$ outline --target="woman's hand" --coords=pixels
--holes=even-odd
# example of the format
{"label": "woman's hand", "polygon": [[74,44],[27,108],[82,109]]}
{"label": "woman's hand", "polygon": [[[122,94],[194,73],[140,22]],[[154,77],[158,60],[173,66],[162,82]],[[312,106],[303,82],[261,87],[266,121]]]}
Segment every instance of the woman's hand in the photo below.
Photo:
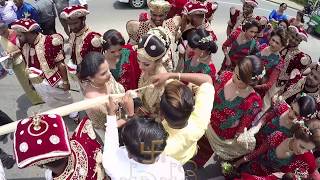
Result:
{"label": "woman's hand", "polygon": [[163,86],[167,80],[171,77],[171,73],[162,73],[155,75],[151,77],[152,79],[152,83],[157,86]]}
{"label": "woman's hand", "polygon": [[128,116],[133,116],[134,114],[134,103],[133,99],[130,95],[129,93],[131,93],[127,91],[125,96],[122,98],[121,105],[124,109],[126,112]]}
{"label": "woman's hand", "polygon": [[118,120],[117,121],[117,126],[118,128],[123,126],[128,122],[126,120],[120,119]]}
{"label": "woman's hand", "polygon": [[107,111],[108,115],[112,116],[116,115],[116,112],[118,108],[118,105],[116,104],[111,96],[109,96],[109,100],[106,105],[107,109]]}

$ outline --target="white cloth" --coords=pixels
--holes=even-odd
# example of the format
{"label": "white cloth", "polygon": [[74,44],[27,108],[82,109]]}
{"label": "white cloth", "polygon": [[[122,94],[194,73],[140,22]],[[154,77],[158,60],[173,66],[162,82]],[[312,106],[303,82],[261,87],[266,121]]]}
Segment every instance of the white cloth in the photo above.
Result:
{"label": "white cloth", "polygon": [[6,180],[5,175],[5,174],[1,160],[0,161],[0,180]]}
{"label": "white cloth", "polygon": [[43,101],[47,103],[49,107],[54,108],[55,108],[69,104],[73,103],[73,100],[69,91],[64,91],[63,89],[59,89],[58,86],[62,84],[62,81],[61,81],[54,87],[53,87],[50,85],[49,84],[45,78],[42,83],[38,84],[33,83],[33,85],[36,91],[41,97],[43,100]]}
{"label": "white cloth", "polygon": [[45,172],[45,179],[48,180],[53,180],[52,171],[48,169],[46,169]]}
{"label": "white cloth", "polygon": [[87,0],[70,0],[69,2],[69,6],[78,5],[83,5],[81,6],[87,5]]}
{"label": "white cloth", "polygon": [[152,180],[184,180],[185,176],[183,168],[181,164],[176,160],[163,154],[160,155],[158,160],[153,164],[142,164],[137,162],[133,160],[128,157],[128,153],[125,147],[119,147],[119,142],[116,116],[107,116],[106,130],[105,137],[106,140],[104,145],[103,160],[103,165],[106,172],[111,178],[113,180],[127,179]]}

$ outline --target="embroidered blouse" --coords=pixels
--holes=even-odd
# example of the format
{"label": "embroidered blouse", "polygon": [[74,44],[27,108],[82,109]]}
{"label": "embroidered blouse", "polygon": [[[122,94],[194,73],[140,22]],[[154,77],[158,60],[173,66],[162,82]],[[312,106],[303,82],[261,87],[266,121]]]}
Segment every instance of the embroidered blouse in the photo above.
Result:
{"label": "embroidered blouse", "polygon": [[233,73],[231,72],[227,71],[220,75],[217,79],[215,86],[216,93],[215,96],[214,105],[211,117],[211,125],[216,134],[222,139],[234,139],[237,133],[242,133],[245,127],[251,127],[251,124],[257,114],[261,111],[262,105],[262,101],[260,96],[255,92],[250,93],[246,98],[241,97],[237,97],[231,101],[226,100],[224,92],[224,87],[228,81],[232,78]]}

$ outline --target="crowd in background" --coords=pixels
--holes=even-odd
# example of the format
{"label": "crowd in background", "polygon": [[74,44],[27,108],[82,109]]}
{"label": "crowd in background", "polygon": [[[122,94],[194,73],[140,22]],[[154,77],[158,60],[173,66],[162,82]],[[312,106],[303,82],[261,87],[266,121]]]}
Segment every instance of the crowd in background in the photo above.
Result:
{"label": "crowd in background", "polygon": [[[35,165],[46,169],[46,179],[177,179],[208,179],[218,177],[237,180],[320,179],[318,158],[320,142],[320,64],[298,48],[300,43],[309,39],[303,27],[304,21],[303,13],[298,11],[296,17],[289,19],[285,12],[288,4],[283,3],[267,16],[255,16],[254,9],[258,7],[257,0],[242,0],[242,9],[230,8],[230,18],[226,25],[227,38],[221,47],[217,46],[217,39],[212,22],[218,3],[208,0],[177,0],[148,0],[149,12],[137,15],[136,20],[129,20],[125,26],[129,39],[125,40],[119,30],[111,29],[102,34],[94,31],[85,23],[90,8],[85,1],[68,1],[37,0],[33,6],[21,0],[8,1],[0,0],[0,43],[2,56],[7,59],[0,69],[2,79],[12,69],[32,105],[46,103],[51,109],[74,103],[70,91],[70,82],[74,81],[80,88],[80,93],[85,100],[101,99],[107,95],[111,95],[107,102],[85,108],[86,117],[80,117],[74,106],[66,111],[78,126],[70,138],[67,133],[67,128],[61,116],[57,114],[36,115],[18,122],[13,138],[14,156],[0,151],[0,158],[5,168],[10,169],[16,164],[20,169]],[[220,49],[224,52],[224,58],[220,69],[216,69],[215,53]],[[56,32],[55,19],[57,15],[69,39]],[[1,110],[1,126],[13,121]],[[6,141],[9,135],[3,135],[2,139]]]}

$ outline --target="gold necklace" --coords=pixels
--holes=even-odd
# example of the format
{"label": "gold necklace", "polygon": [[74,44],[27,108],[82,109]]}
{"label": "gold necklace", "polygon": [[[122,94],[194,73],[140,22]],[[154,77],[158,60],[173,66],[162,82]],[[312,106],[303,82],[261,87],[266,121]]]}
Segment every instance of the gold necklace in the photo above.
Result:
{"label": "gold necklace", "polygon": [[88,83],[93,87],[97,89],[101,89],[106,87],[106,83],[104,86],[99,86],[101,87],[95,86],[92,82]]}

